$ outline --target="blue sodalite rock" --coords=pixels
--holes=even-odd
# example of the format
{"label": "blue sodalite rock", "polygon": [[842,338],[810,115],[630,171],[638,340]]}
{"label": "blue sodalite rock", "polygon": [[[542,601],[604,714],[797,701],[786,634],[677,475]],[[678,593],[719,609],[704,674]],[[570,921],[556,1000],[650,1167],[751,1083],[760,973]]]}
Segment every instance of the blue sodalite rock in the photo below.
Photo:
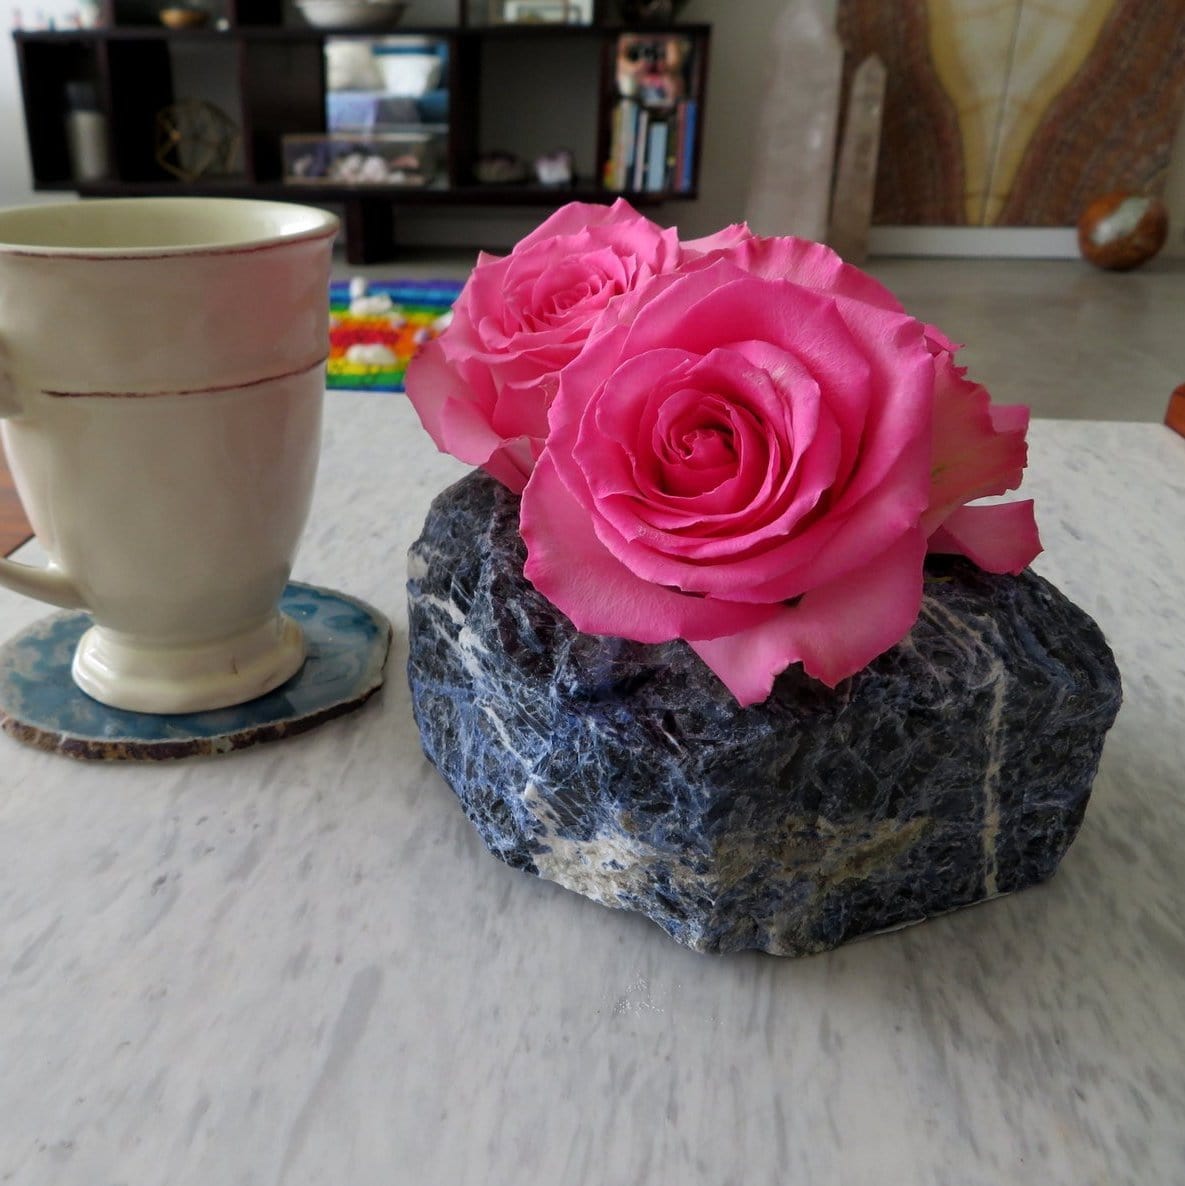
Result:
{"label": "blue sodalite rock", "polygon": [[1121,702],[1119,673],[1098,627],[1052,586],[1029,571],[1017,578],[988,575],[956,558],[930,560],[922,613],[909,638],[833,691],[791,668],[764,704],[743,709],[682,642],[653,646],[581,634],[522,578],[524,551],[517,529],[518,499],[485,475],[474,474],[438,496],[409,558],[410,685],[424,749],[458,796],[489,849],[502,860],[613,906],[643,912],[682,944],[707,953],[753,948],[787,956],[809,953],[1029,886],[1050,877],[1080,827],[1104,740]]}

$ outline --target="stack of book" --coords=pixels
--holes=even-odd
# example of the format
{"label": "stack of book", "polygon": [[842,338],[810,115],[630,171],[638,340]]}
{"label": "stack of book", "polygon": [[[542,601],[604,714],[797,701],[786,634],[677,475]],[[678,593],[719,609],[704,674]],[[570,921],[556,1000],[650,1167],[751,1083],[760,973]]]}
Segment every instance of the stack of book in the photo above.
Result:
{"label": "stack of book", "polygon": [[616,97],[613,109],[609,150],[603,173],[604,186],[615,191],[658,193],[662,192],[689,193],[694,186],[694,152],[699,114],[697,99],[691,94],[693,44],[689,37],[678,34],[630,34],[620,36],[617,55]]}
{"label": "stack of book", "polygon": [[604,180],[606,187],[619,191],[688,193],[693,189],[693,164],[698,105],[694,99],[680,100],[672,112],[651,110],[631,98],[620,98],[614,108],[611,142]]}

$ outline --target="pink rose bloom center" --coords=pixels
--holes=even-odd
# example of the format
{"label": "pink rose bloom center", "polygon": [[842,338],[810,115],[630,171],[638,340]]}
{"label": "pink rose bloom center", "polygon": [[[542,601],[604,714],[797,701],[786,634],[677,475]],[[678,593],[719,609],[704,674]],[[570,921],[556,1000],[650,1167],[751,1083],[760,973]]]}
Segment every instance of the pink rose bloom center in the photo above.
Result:
{"label": "pink rose bloom center", "polygon": [[760,278],[720,263],[654,283],[631,325],[617,325],[592,336],[580,356],[562,373],[546,446],[522,500],[522,529],[528,547],[527,576],[583,630],[655,642],[685,637],[745,704],[765,697],[777,673],[796,660],[830,684],[857,669],[901,637],[917,615],[925,540],[920,524],[929,488],[933,369],[920,324],[898,313],[828,298],[797,285]]}

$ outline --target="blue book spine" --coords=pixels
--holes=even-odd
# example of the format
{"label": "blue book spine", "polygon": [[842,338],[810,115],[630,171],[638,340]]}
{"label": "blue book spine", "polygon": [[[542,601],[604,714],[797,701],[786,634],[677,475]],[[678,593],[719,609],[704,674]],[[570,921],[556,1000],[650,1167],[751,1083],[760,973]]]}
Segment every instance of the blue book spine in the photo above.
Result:
{"label": "blue book spine", "polygon": [[684,126],[684,134],[682,158],[682,174],[679,180],[678,187],[680,192],[689,192],[693,189],[695,144],[698,108],[696,100],[689,99],[686,103],[686,114]]}
{"label": "blue book spine", "polygon": [[634,159],[639,112],[637,103],[630,98],[620,100],[623,111],[623,146],[621,163],[615,186],[617,190],[626,190],[629,186],[629,175],[632,168]]}
{"label": "blue book spine", "polygon": [[668,134],[668,125],[664,122],[655,122],[650,125],[647,152],[645,187],[647,192],[660,192],[665,189]]}
{"label": "blue book spine", "polygon": [[634,143],[634,151],[628,187],[635,192],[643,191],[646,175],[646,162],[649,138],[650,115],[647,109],[640,107]]}

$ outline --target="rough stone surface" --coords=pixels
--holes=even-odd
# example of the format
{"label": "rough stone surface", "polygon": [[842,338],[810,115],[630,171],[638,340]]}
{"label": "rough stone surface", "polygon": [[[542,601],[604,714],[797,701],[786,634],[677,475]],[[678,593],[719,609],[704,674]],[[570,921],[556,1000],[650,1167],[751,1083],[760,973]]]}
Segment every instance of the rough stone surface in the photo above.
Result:
{"label": "rough stone surface", "polygon": [[1080,826],[1106,734],[1121,704],[1120,681],[1112,656],[1097,626],[1052,586],[1030,572],[1018,578],[990,576],[955,558],[930,561],[923,612],[909,638],[833,692],[791,668],[765,704],[743,710],[683,643],[650,646],[580,634],[523,579],[516,496],[477,473],[439,495],[409,558],[410,684],[425,752],[449,782],[490,850],[504,861],[611,905],[643,912],[686,946],[709,953],[754,948],[785,955],[805,954],[1029,886],[1050,877]]}

